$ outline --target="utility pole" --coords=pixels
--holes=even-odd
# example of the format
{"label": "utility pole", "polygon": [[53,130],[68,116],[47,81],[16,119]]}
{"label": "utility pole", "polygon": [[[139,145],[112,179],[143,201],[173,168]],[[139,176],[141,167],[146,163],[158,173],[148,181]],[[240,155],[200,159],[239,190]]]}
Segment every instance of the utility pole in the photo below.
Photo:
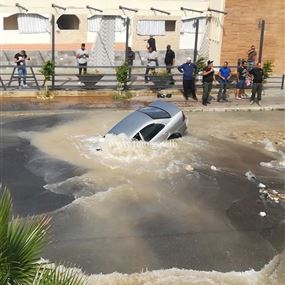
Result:
{"label": "utility pole", "polygon": [[[52,30],[52,45],[51,60],[54,65],[55,61],[55,18],[53,13],[52,16],[51,20]],[[53,71],[52,80],[52,89],[54,89],[55,85],[55,76]]]}
{"label": "utility pole", "polygon": [[260,18],[259,24],[260,25],[258,25],[261,30],[260,33],[260,40],[259,49],[258,62],[261,62],[262,60],[263,45],[264,39],[265,24],[265,20],[261,19]]}
{"label": "utility pole", "polygon": [[128,16],[126,19],[126,42],[125,46],[126,44],[125,49],[125,62],[127,62],[128,47],[129,45],[129,33],[130,19]]}
{"label": "utility pole", "polygon": [[199,18],[197,18],[195,22],[195,36],[194,51],[194,63],[196,63],[197,57],[198,50],[197,52],[198,43],[199,27]]}

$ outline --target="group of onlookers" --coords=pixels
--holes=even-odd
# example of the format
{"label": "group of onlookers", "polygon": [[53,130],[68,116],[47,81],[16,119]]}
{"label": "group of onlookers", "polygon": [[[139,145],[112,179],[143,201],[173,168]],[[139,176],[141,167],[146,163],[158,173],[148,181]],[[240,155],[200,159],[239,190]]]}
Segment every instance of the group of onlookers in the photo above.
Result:
{"label": "group of onlookers", "polygon": [[[250,104],[254,103],[256,95],[257,93],[257,103],[260,105],[262,89],[262,83],[264,79],[264,73],[260,63],[256,61],[257,54],[253,44],[247,52],[248,60],[242,60],[237,69],[235,98],[238,100],[246,97],[245,92],[245,88],[251,85],[252,93],[250,100]],[[202,104],[207,106],[214,97],[211,96],[211,91],[214,83],[219,82],[219,88],[217,96],[217,102],[228,102],[227,90],[232,78],[232,72],[226,60],[223,65],[219,70],[217,74],[214,69],[212,60],[208,60],[206,66],[202,72],[202,83],[203,89]],[[178,71],[183,74],[183,94],[186,100],[191,96],[194,100],[198,101],[196,94],[196,88],[195,84],[197,72],[197,66],[189,56],[184,64],[178,66]],[[156,42],[154,37],[151,35],[147,41],[147,47],[148,51],[147,58],[147,65],[145,73],[145,83],[149,83],[149,73],[151,70],[153,73],[158,65],[158,54],[156,50]],[[31,60],[23,49],[22,51],[14,55],[14,60],[17,65],[19,77],[19,88],[26,87],[26,60]],[[79,75],[86,74],[89,55],[84,43],[82,43],[81,48],[76,51],[76,58],[78,62],[79,71]],[[170,83],[174,84],[173,78],[171,75],[171,70],[175,64],[175,52],[172,50],[170,45],[167,45],[164,59],[164,63],[166,67],[166,71],[172,78]],[[131,68],[136,55],[129,46],[126,52],[129,69],[129,80],[131,76]]]}

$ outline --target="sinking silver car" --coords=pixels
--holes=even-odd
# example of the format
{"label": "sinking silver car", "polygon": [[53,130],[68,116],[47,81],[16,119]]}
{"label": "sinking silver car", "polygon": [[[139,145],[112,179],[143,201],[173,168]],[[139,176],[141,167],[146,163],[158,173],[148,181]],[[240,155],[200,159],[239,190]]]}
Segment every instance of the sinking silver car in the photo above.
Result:
{"label": "sinking silver car", "polygon": [[114,126],[108,133],[118,135],[122,133],[126,135],[131,139],[142,141],[151,142],[159,142],[164,141],[169,139],[173,139],[181,137],[185,132],[187,128],[186,122],[186,118],[183,112],[175,105],[171,103],[164,101],[158,100],[145,107],[141,108],[130,114]]}

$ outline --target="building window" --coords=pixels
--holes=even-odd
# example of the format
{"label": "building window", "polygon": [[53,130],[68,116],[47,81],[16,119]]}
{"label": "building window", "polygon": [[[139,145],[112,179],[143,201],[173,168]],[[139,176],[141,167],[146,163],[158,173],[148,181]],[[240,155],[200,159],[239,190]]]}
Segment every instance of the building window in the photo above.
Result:
{"label": "building window", "polygon": [[61,15],[57,20],[57,22],[56,22],[59,29],[64,30],[78,30],[79,28],[79,18],[75,15]]}
{"label": "building window", "polygon": [[165,23],[165,31],[168,32],[175,32],[176,22],[177,21],[171,20],[166,20]]}
{"label": "building window", "polygon": [[18,30],[18,25],[17,18],[18,14],[13,14],[15,15],[12,15],[8,17],[4,17],[4,30]]}

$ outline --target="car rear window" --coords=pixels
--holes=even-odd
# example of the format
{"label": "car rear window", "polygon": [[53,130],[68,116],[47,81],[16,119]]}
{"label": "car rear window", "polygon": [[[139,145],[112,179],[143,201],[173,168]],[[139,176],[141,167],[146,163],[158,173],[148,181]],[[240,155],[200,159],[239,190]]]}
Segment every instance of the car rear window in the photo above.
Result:
{"label": "car rear window", "polygon": [[148,106],[150,107],[145,107],[138,110],[138,111],[143,113],[147,115],[153,119],[162,119],[171,118],[171,115],[169,113],[162,109],[156,107]]}

